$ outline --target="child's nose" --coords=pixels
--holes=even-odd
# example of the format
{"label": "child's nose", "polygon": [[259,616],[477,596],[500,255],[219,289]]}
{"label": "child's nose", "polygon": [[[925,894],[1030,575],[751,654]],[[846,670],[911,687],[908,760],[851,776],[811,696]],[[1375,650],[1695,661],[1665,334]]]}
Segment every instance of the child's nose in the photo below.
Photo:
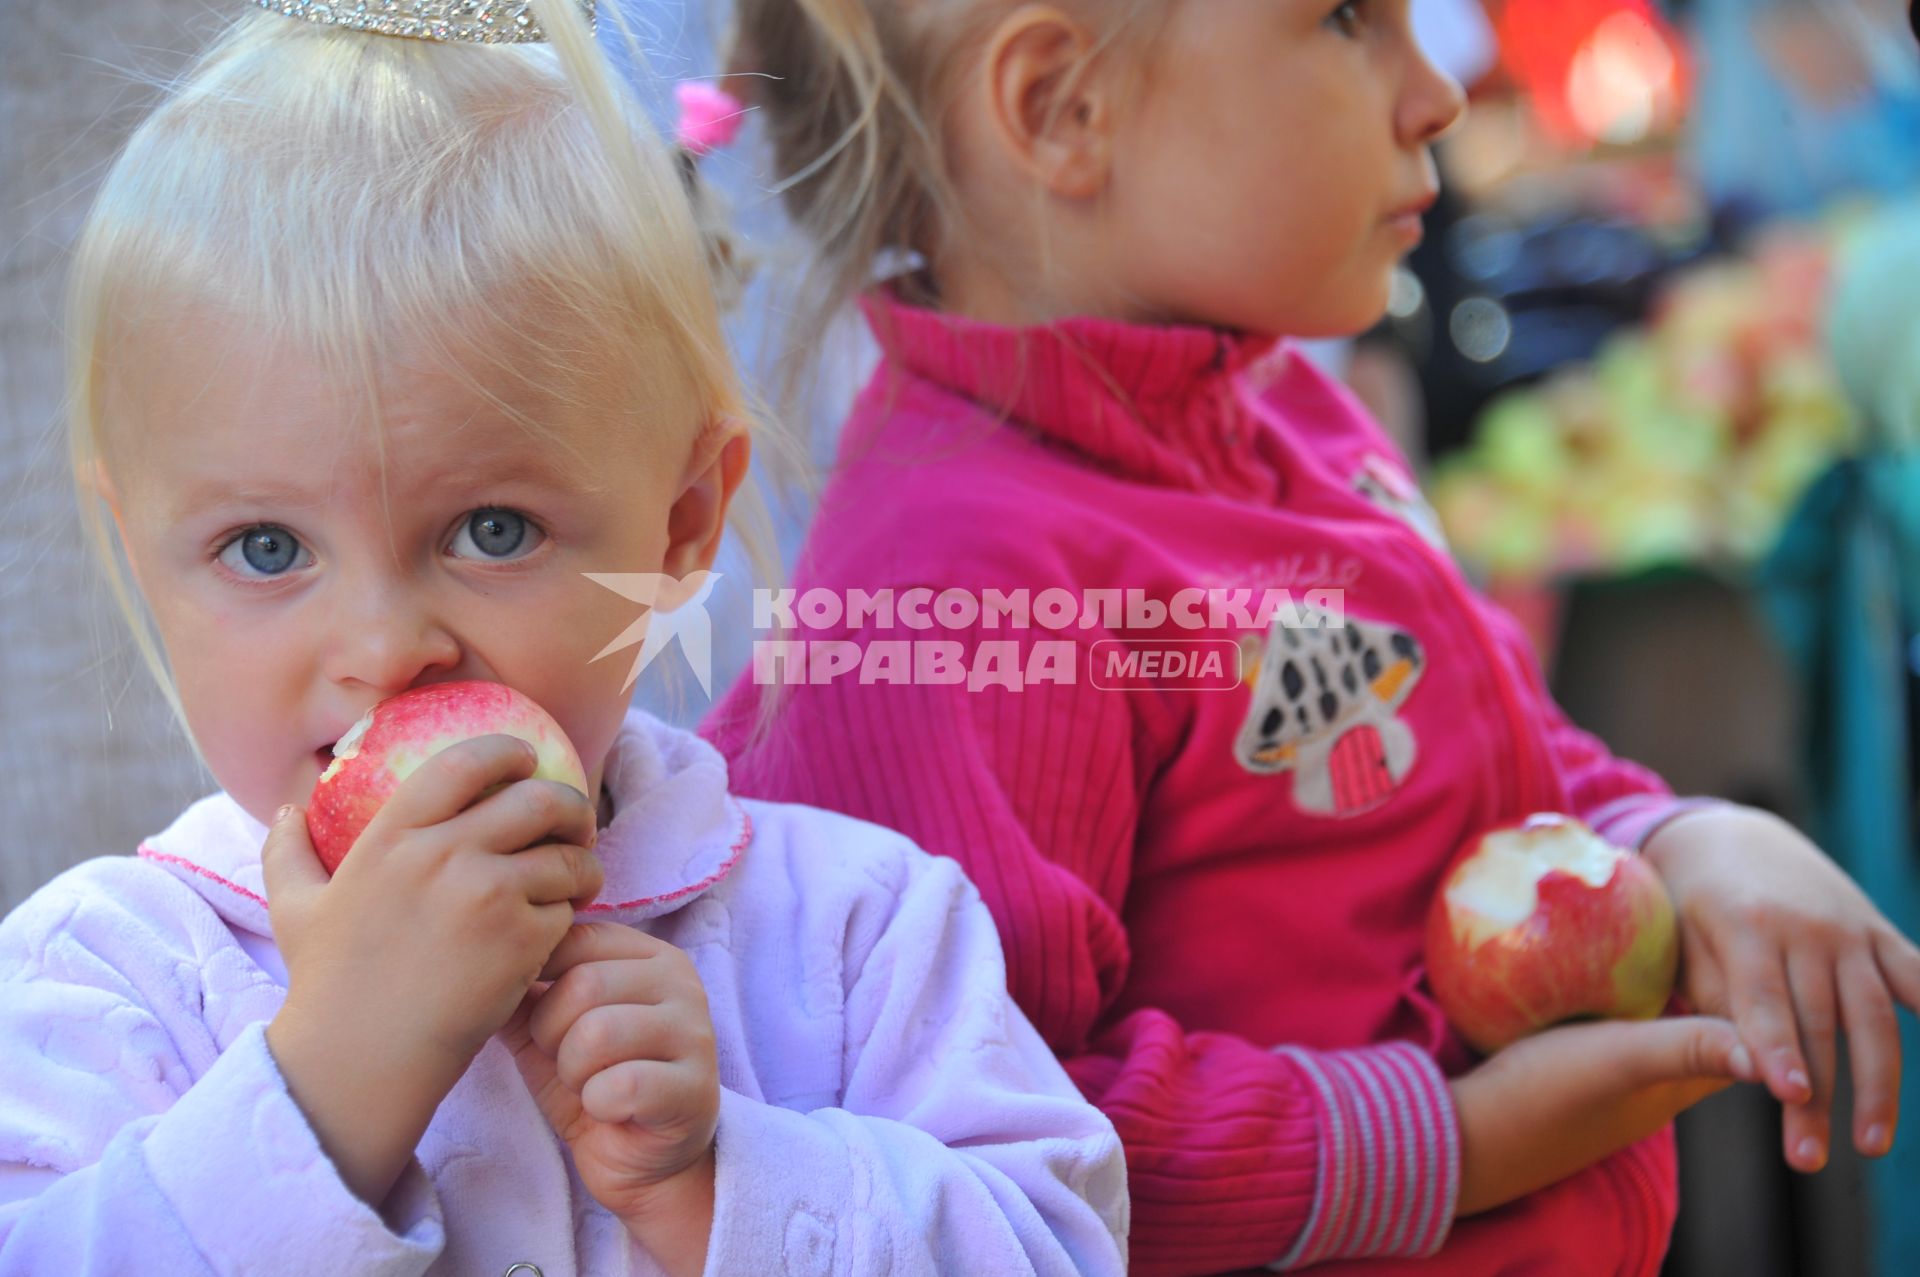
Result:
{"label": "child's nose", "polygon": [[328,679],[340,684],[361,684],[385,698],[414,686],[424,675],[456,669],[462,657],[456,636],[404,589],[365,587],[349,591],[334,607],[325,665]]}
{"label": "child's nose", "polygon": [[1445,133],[1464,115],[1467,94],[1459,82],[1440,68],[1416,45],[1414,49],[1408,83],[1402,96],[1398,126],[1403,144],[1412,146],[1433,143]]}

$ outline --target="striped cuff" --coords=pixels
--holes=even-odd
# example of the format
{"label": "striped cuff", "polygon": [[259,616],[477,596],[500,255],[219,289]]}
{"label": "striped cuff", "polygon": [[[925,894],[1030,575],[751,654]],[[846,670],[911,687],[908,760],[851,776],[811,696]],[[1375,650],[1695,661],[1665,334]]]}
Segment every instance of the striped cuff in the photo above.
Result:
{"label": "striped cuff", "polygon": [[1312,1052],[1289,1046],[1275,1051],[1294,1064],[1310,1085],[1321,1107],[1318,1179],[1312,1213],[1292,1251],[1269,1267],[1283,1272],[1330,1260],[1370,1257],[1426,1258],[1438,1251],[1448,1235],[1458,1201],[1460,1156],[1456,1117],[1448,1084],[1431,1058],[1412,1044],[1396,1042],[1354,1051]]}
{"label": "striped cuff", "polygon": [[1679,816],[1703,809],[1735,805],[1716,797],[1675,798],[1669,795],[1630,795],[1604,805],[1586,816],[1586,823],[1602,837],[1616,846],[1639,850],[1662,827]]}

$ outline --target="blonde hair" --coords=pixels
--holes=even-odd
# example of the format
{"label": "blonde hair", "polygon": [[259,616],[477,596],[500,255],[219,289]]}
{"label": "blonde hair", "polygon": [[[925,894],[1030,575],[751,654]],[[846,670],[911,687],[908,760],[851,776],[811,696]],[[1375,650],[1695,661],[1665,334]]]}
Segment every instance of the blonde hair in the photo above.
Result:
{"label": "blonde hair", "polygon": [[[574,0],[537,0],[533,7],[551,45],[444,44],[322,26],[250,9],[192,66],[126,144],[81,231],[68,296],[71,459],[84,517],[113,594],[145,661],[184,727],[185,719],[160,646],[120,563],[98,483],[106,459],[105,402],[114,346],[147,311],[209,305],[274,337],[304,344],[371,390],[379,347],[399,336],[432,342],[517,316],[514,367],[565,373],[581,368],[580,338],[648,377],[662,402],[687,404],[704,425],[735,419],[764,434],[763,418],[749,410],[722,333],[709,253],[677,161],[613,72]],[[758,494],[744,490],[731,515],[758,572],[776,575],[770,527]],[[602,0],[602,20],[619,21]]]}
{"label": "blonde hair", "polygon": [[[951,253],[986,249],[991,239],[971,224],[957,190],[939,127],[969,62],[968,56],[1022,0],[737,0],[735,28],[726,62],[763,109],[784,205],[817,254],[799,286],[803,298],[795,331],[813,332],[873,283],[877,266],[891,255],[909,255],[931,268],[895,282],[905,301],[937,307],[934,274]],[[1078,74],[1128,35],[1130,47],[1145,48],[1146,15],[1166,12],[1170,0],[1063,0],[1064,6],[1084,13],[1098,37]]]}

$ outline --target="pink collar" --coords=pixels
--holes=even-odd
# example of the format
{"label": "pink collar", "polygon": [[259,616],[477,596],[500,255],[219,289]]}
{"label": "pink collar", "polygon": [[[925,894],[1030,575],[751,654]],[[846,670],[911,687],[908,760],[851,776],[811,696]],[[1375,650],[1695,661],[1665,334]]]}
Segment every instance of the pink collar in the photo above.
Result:
{"label": "pink collar", "polygon": [[[1201,326],[1141,325],[1085,316],[1027,328],[1007,327],[905,305],[881,290],[863,299],[863,309],[888,365],[972,401],[1015,426],[1135,481],[1240,496],[1272,496],[1276,475],[1262,445],[1264,426],[1238,402],[1233,386],[1245,369],[1292,356],[1286,343]],[[872,442],[855,431],[843,443],[843,451]]]}

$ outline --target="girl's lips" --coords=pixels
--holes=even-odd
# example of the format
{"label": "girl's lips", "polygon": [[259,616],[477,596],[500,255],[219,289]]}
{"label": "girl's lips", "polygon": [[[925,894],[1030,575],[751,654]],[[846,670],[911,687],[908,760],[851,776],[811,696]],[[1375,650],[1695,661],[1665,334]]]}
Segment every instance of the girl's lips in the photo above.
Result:
{"label": "girl's lips", "polygon": [[1438,189],[1430,188],[1423,191],[1419,197],[1394,209],[1386,218],[1387,223],[1397,236],[1404,238],[1411,244],[1418,244],[1424,237],[1423,216],[1433,208],[1438,198]]}

